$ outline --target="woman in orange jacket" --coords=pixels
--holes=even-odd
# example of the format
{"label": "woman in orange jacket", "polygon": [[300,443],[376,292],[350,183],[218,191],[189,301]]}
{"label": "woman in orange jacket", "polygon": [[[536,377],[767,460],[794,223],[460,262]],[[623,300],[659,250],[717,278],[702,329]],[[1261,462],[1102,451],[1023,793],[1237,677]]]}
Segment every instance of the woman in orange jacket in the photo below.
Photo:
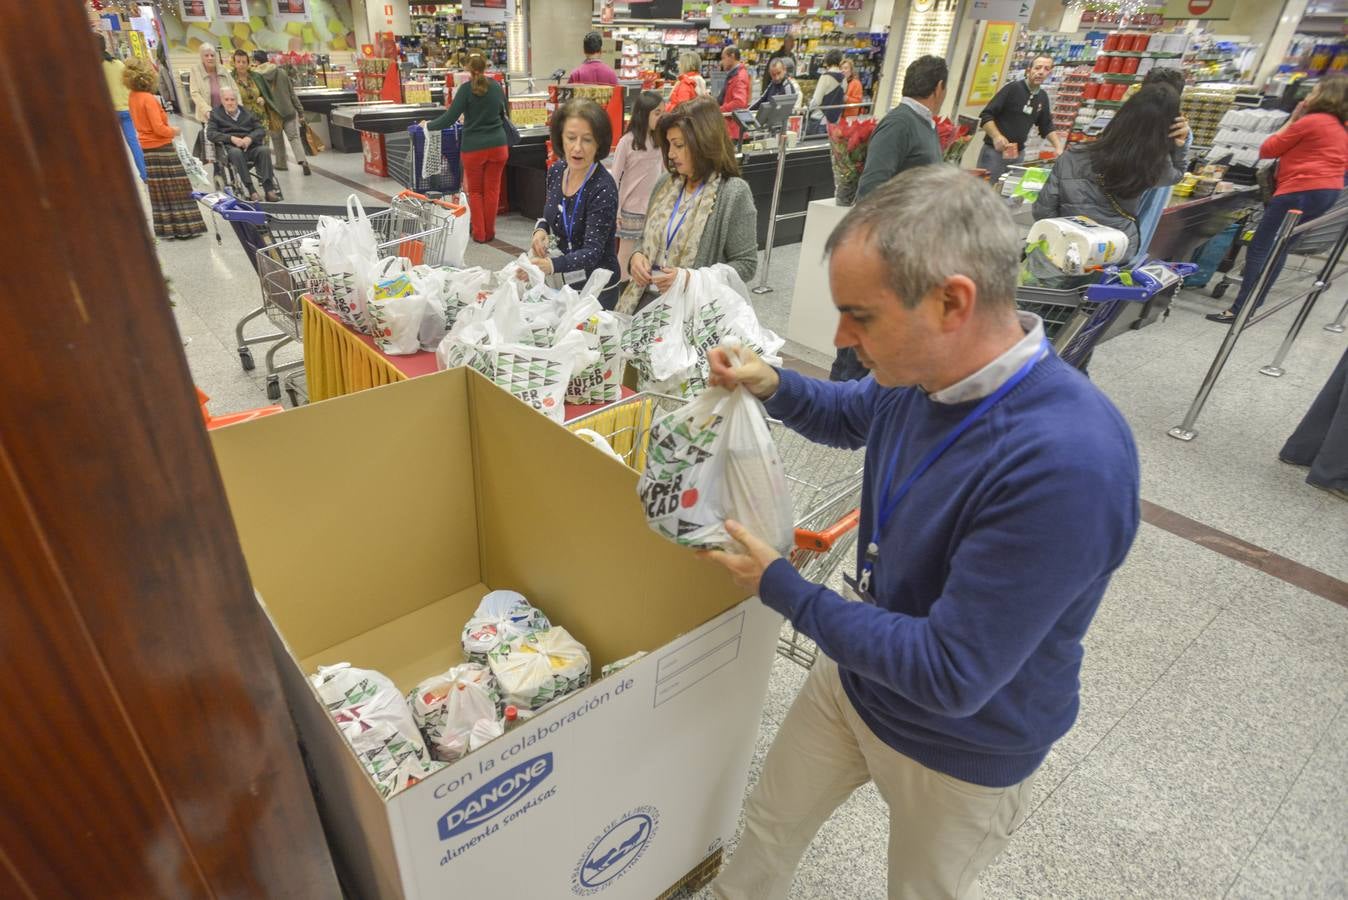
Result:
{"label": "woman in orange jacket", "polygon": [[679,60],[681,73],[676,82],[666,106],[666,111],[671,111],[681,103],[698,97],[709,96],[704,79],[700,72],[702,60],[700,54],[695,51],[688,51],[680,55]]}
{"label": "woman in orange jacket", "polygon": [[845,58],[841,64],[842,71],[845,76],[845,101],[848,105],[843,112],[843,117],[855,117],[862,113],[861,103],[865,97],[861,80],[856,74],[854,64],[851,59]]}

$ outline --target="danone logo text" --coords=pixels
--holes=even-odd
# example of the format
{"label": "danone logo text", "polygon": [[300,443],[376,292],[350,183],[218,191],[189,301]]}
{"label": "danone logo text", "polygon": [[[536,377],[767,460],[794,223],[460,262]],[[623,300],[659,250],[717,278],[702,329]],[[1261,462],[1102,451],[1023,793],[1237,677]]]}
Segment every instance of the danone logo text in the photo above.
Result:
{"label": "danone logo text", "polygon": [[524,762],[491,781],[464,799],[438,821],[438,830],[441,840],[446,840],[486,823],[510,808],[535,789],[550,776],[553,770],[553,755],[549,752]]}

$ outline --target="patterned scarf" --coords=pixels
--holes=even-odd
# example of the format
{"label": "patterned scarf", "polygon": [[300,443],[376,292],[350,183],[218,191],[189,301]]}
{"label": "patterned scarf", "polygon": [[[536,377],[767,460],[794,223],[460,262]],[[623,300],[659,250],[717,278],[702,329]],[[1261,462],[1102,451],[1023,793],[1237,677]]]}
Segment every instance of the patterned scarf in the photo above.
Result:
{"label": "patterned scarf", "polygon": [[[650,261],[652,265],[667,268],[692,268],[705,228],[714,210],[721,180],[719,174],[712,174],[707,179],[703,188],[689,207],[690,195],[685,191],[680,206],[680,217],[687,210],[688,214],[666,252],[666,237],[674,207],[684,183],[682,178],[676,176],[662,181],[653,194],[649,204],[640,250]],[[645,290],[630,281],[618,304],[618,312],[629,314],[635,311]]]}

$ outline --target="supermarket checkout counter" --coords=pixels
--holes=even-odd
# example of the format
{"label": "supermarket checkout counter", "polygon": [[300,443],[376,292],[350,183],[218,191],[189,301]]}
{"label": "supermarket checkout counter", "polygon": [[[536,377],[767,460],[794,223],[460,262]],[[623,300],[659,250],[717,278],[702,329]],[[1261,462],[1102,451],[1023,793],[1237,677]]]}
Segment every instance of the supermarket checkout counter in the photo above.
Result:
{"label": "supermarket checkout counter", "polygon": [[[788,150],[778,211],[779,216],[799,213],[796,217],[777,222],[774,246],[799,242],[804,232],[806,210],[810,202],[833,197],[834,188],[829,150],[825,140],[803,143]],[[511,149],[507,169],[507,188],[512,210],[533,218],[542,217],[546,191],[545,183],[548,131],[544,126],[521,129],[521,142]],[[752,149],[740,154],[741,176],[749,183],[758,214],[758,241],[760,248],[765,247],[776,173],[777,155],[774,142],[773,149]]]}
{"label": "supermarket checkout counter", "polygon": [[[358,130],[332,121],[332,113],[337,109],[358,104],[355,90],[334,89],[323,87],[296,88],[296,92],[306,113],[317,114],[327,134],[319,132],[333,151],[358,153],[362,150]],[[443,106],[444,90],[442,86],[432,86],[431,93],[433,102]],[[386,103],[386,101],[370,101],[376,103]]]}

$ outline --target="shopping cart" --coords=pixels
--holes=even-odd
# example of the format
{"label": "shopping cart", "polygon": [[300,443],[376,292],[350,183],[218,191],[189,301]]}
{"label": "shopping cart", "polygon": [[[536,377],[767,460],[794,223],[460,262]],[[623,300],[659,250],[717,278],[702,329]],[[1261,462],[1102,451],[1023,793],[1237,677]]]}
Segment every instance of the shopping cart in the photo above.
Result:
{"label": "shopping cart", "polygon": [[1087,360],[1097,344],[1127,330],[1135,330],[1150,324],[1168,312],[1170,301],[1181,286],[1184,277],[1197,269],[1192,263],[1162,263],[1153,261],[1127,272],[1112,266],[1104,270],[1100,281],[1080,287],[1056,288],[1022,285],[1017,288],[1016,298],[1019,309],[1038,315],[1043,321],[1046,335],[1061,359],[1080,369]]}
{"label": "shopping cart", "polygon": [[[303,365],[302,361],[277,369],[273,365],[274,354],[282,347],[302,340],[303,296],[312,293],[320,303],[329,302],[340,293],[355,291],[354,277],[347,275],[333,276],[325,270],[318,254],[317,219],[314,230],[292,238],[258,247],[255,256],[265,315],[282,333],[267,352],[267,394],[269,399],[279,399],[282,387],[278,371]],[[444,258],[446,240],[455,223],[454,217],[433,218],[424,210],[422,202],[396,198],[389,208],[367,214],[376,237],[378,257],[403,257],[415,264],[438,264]],[[286,376],[285,387],[293,405],[299,405],[296,383],[302,371]],[[345,207],[336,213],[323,207],[325,215],[345,215]]]}
{"label": "shopping cart", "polygon": [[[768,422],[791,490],[795,539],[788,558],[807,580],[827,584],[833,579],[841,562],[854,555],[861,494],[864,449],[851,450],[828,447],[812,442],[776,421]],[[655,420],[687,403],[684,399],[651,393],[642,393],[566,423],[571,430],[589,429],[603,437],[621,460],[636,471],[644,470],[651,426]],[[779,655],[808,668],[818,655],[813,643],[786,624],[778,645]]]}

